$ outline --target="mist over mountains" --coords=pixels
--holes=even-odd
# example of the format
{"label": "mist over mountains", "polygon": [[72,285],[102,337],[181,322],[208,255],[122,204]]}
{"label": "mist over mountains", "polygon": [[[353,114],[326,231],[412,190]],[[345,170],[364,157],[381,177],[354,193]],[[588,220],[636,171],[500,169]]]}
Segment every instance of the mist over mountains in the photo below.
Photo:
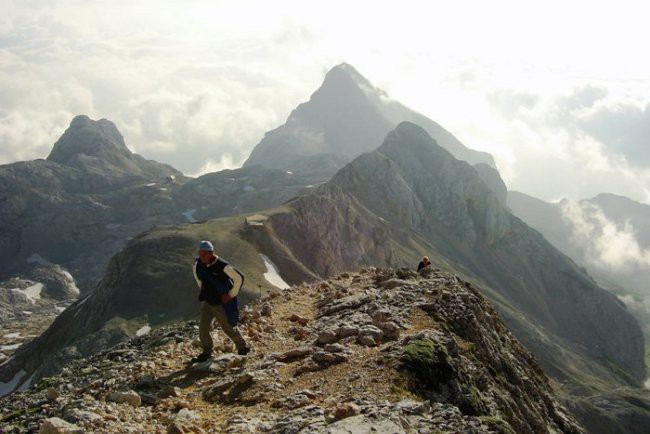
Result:
{"label": "mist over mountains", "polygon": [[[333,68],[309,101],[298,106],[283,125],[267,133],[241,169],[220,171],[191,179],[169,166],[130,153],[114,123],[77,116],[46,159],[0,166],[2,278],[27,277],[35,254],[70,271],[81,290],[82,298],[68,306],[39,337],[22,346],[0,366],[0,381],[23,388],[59,371],[71,360],[87,357],[133,336],[144,325],[157,326],[193,317],[198,312],[189,265],[198,239],[212,239],[220,252],[247,275],[243,301],[250,301],[273,287],[263,276],[267,269],[262,254],[270,259],[288,284],[317,281],[364,267],[414,267],[423,255],[429,255],[434,266],[472,282],[495,307],[509,329],[541,363],[561,399],[584,425],[595,432],[634,432],[650,420],[648,395],[640,388],[646,377],[644,337],[638,323],[616,296],[602,288],[578,263],[594,251],[564,241],[581,232],[560,208],[508,192],[490,155],[467,148],[439,124],[389,99],[347,63]],[[624,230],[628,221],[644,235],[647,209],[629,203],[627,209],[606,196],[594,201],[606,217]],[[582,220],[599,219],[582,206]],[[639,238],[641,257],[647,248],[645,235]]]}
{"label": "mist over mountains", "polygon": [[518,192],[510,191],[508,195],[508,206],[514,213],[544,235],[550,242],[587,269],[602,286],[618,296],[626,305],[639,321],[645,332],[647,352],[650,326],[650,206],[636,202],[628,198],[611,194],[601,194],[593,198],[580,201],[563,200],[556,203],[549,203]]}

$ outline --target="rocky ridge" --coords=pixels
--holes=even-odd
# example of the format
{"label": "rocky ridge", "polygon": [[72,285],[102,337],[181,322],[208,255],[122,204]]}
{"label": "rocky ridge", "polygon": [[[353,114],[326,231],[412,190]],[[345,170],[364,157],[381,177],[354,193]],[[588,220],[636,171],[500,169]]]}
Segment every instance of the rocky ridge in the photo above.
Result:
{"label": "rocky ridge", "polygon": [[272,293],[244,309],[241,327],[254,348],[248,357],[229,354],[230,344],[216,331],[219,353],[212,360],[188,366],[184,364],[197,350],[197,323],[191,322],[166,326],[71,364],[59,375],[42,379],[28,392],[18,392],[0,401],[2,432],[145,432],[310,433],[371,431],[401,433],[432,432],[503,433],[523,432],[540,433],[553,432],[582,433],[581,429],[554,398],[549,382],[535,360],[514,338],[499,319],[497,313],[473,285],[451,274],[430,268],[422,277],[412,271],[368,268],[358,273],[345,273],[324,281]]}

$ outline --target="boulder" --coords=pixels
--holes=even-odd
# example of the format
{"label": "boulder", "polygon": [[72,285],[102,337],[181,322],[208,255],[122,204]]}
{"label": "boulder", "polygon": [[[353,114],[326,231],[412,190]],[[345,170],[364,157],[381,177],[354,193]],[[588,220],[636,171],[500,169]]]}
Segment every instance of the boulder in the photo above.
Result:
{"label": "boulder", "polygon": [[83,434],[84,430],[76,425],[69,423],[62,419],[56,417],[52,417],[44,420],[39,429],[38,434]]}
{"label": "boulder", "polygon": [[317,342],[320,344],[327,344],[332,343],[337,341],[338,337],[337,332],[332,330],[327,330],[320,332],[318,335]]}
{"label": "boulder", "polygon": [[118,403],[126,403],[134,407],[139,407],[142,403],[140,395],[136,392],[132,390],[126,391],[118,391],[112,392],[107,396],[107,400]]}

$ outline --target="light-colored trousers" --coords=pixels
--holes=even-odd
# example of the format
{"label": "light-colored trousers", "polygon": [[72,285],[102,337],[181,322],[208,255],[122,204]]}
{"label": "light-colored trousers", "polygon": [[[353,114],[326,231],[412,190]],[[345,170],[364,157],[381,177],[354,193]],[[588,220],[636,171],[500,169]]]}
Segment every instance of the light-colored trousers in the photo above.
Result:
{"label": "light-colored trousers", "polygon": [[217,322],[226,335],[233,341],[238,349],[246,347],[246,343],[242,335],[238,329],[229,324],[225,310],[222,305],[211,305],[204,301],[201,308],[201,315],[199,329],[199,335],[203,351],[207,353],[211,353],[214,345],[211,333],[213,319]]}

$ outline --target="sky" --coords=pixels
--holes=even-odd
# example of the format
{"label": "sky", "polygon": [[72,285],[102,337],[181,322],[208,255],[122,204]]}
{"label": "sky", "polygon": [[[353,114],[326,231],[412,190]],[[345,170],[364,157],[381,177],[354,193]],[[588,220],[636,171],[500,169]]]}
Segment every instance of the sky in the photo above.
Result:
{"label": "sky", "polygon": [[0,0],[0,164],[46,157],[54,143],[77,113],[114,121],[130,148],[145,157],[171,164],[190,175],[240,166],[265,132],[284,123],[291,110],[317,89],[328,69],[345,60],[393,98],[430,117],[455,134],[466,146],[491,152],[508,187],[550,201],[587,198],[607,191],[650,204],[650,57],[646,56],[647,14],[642,2],[476,1],[356,1],[300,2],[101,0],[22,1]]}

